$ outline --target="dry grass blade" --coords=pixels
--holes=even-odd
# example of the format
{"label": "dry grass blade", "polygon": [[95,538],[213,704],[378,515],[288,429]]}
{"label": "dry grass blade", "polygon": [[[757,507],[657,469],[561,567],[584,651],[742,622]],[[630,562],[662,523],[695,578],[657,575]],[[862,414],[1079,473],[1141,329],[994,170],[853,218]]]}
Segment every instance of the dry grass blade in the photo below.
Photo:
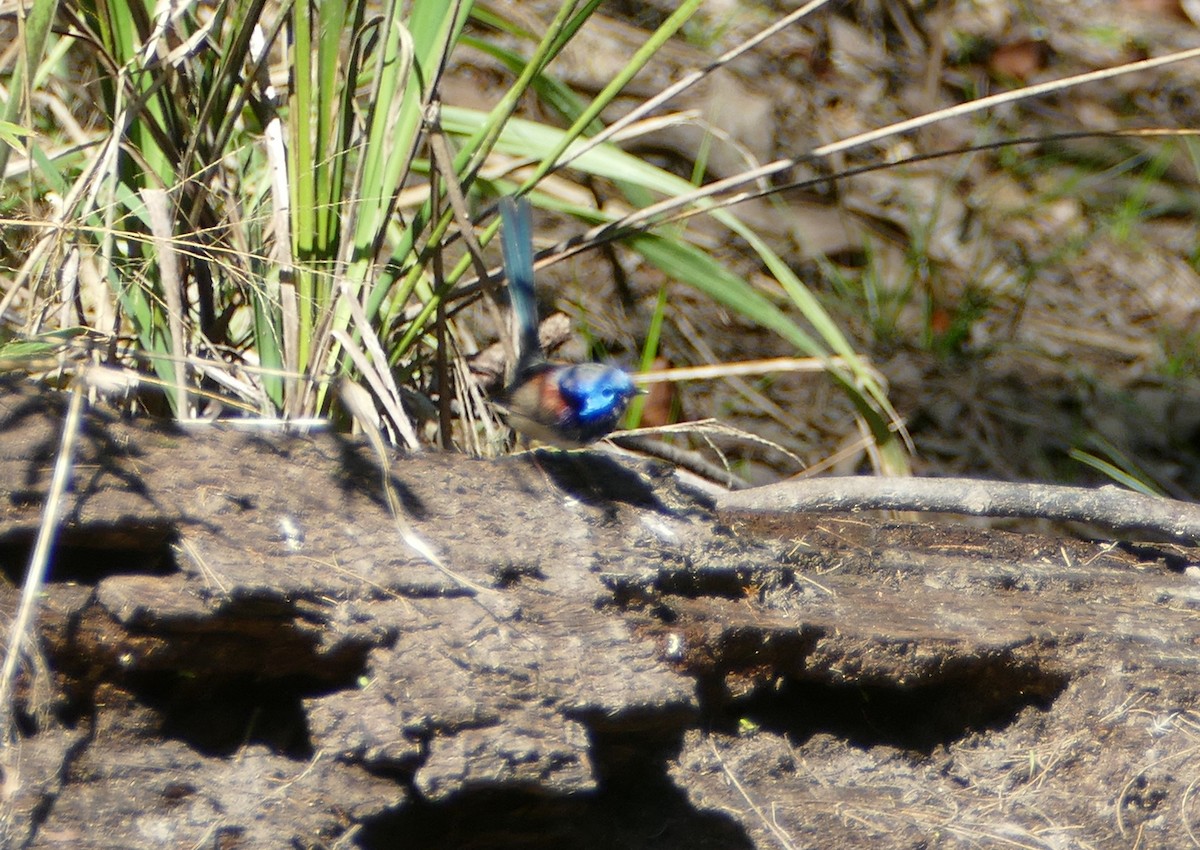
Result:
{"label": "dry grass blade", "polygon": [[174,360],[172,367],[174,375],[175,410],[177,416],[185,418],[190,415],[187,393],[186,370],[186,355],[184,331],[183,283],[173,242],[173,228],[167,192],[160,189],[145,189],[141,193],[147,209],[153,244],[157,255],[161,285],[166,303],[171,350]]}
{"label": "dry grass blade", "polygon": [[809,156],[816,158],[822,158],[892,136],[903,134],[940,121],[988,110],[1008,103],[1028,99],[1082,85],[1149,70],[1166,65],[1200,57],[1200,47],[1170,54],[1033,85],[969,101],[965,103],[935,111],[814,149]]}
{"label": "dry grass blade", "polygon": [[410,548],[448,577],[474,591],[483,593],[487,590],[451,572],[427,543],[416,534],[406,519],[402,504],[391,482],[391,472],[387,448],[377,423],[377,419],[370,396],[364,389],[347,380],[343,380],[338,387],[340,397],[346,408],[363,431],[376,455],[380,465],[383,485],[389,509],[404,541]]}
{"label": "dry grass blade", "polygon": [[1162,56],[1017,89],[978,99],[895,123],[816,148],[802,155],[777,160],[724,179],[705,184],[694,191],[677,194],[618,219],[599,225],[542,255],[546,262],[554,262],[569,258],[630,233],[640,231],[669,220],[678,212],[698,202],[710,201],[705,210],[711,209],[711,199],[788,170],[798,165],[848,151],[882,139],[904,134],[939,122],[984,111],[1006,104],[1095,82],[1135,73],[1200,57],[1200,47]]}
{"label": "dry grass blade", "polygon": [[706,740],[714,757],[720,765],[722,770],[738,792],[758,817],[760,821],[775,838],[785,850],[796,850],[796,846],[792,840],[790,835],[775,823],[774,818],[768,818],[766,814],[752,798],[744,786],[725,762],[711,737]]}
{"label": "dry grass blade", "polygon": [[600,132],[589,138],[554,165],[555,169],[562,168],[588,151],[607,141],[615,139],[625,128],[641,119],[657,108],[701,81],[714,71],[728,64],[782,30],[827,4],[831,0],[812,0],[799,9],[795,10],[717,58],[703,69],[692,72],[638,106]]}
{"label": "dry grass blade", "polygon": [[[765,183],[764,177],[776,173],[776,162],[755,171],[729,178],[736,183],[735,190],[750,181],[760,184],[755,189],[729,194],[713,195],[714,203],[703,208],[681,209],[658,220],[657,225],[666,225],[684,222],[691,218],[753,200],[796,190],[812,189],[850,178],[891,169],[935,161],[939,159],[989,151],[999,151],[1027,145],[1045,145],[1050,143],[1103,138],[1156,139],[1200,137],[1200,130],[1187,128],[1140,128],[1125,130],[1095,130],[1055,133],[1007,138],[1002,140],[937,150],[850,167],[832,174],[785,182]],[[720,184],[729,188],[725,180]],[[788,160],[794,163],[800,160]]]}
{"label": "dry grass blade", "polygon": [[710,418],[706,419],[660,426],[632,429],[619,432],[619,435],[633,437],[681,434],[696,434],[706,436],[718,436],[738,439],[778,451],[801,466],[805,465],[800,458],[779,444],[737,427]]}
{"label": "dry grass blade", "polygon": [[53,545],[57,535],[63,500],[71,475],[74,452],[81,423],[85,392],[78,382],[72,387],[69,404],[64,419],[59,451],[39,526],[37,537],[22,590],[19,608],[11,625],[3,666],[0,670],[0,747],[13,740],[13,689],[17,667],[24,653],[49,565]]}
{"label": "dry grass blade", "polygon": [[843,365],[842,358],[835,356],[828,358],[804,358],[784,357],[675,368],[642,372],[632,376],[637,384],[650,384],[662,382],[678,382],[694,380],[714,380],[733,376],[762,375],[781,372],[803,372],[820,373],[826,371],[830,365]]}
{"label": "dry grass blade", "polygon": [[348,381],[342,381],[338,387],[341,401],[362,428],[377,457],[389,511],[401,538],[408,547],[445,576],[470,592],[476,603],[505,631],[521,636],[505,622],[502,606],[497,612],[479,598],[488,597],[493,605],[506,606],[511,603],[499,596],[495,589],[483,586],[451,570],[427,542],[416,533],[404,512],[404,508],[392,484],[388,451],[373,415],[374,411],[368,393],[359,386]]}
{"label": "dry grass blade", "polygon": [[723,454],[714,448],[721,458],[723,465],[718,465],[709,461],[699,452],[679,447],[668,443],[643,436],[631,435],[627,432],[618,432],[609,436],[607,440],[620,448],[629,450],[639,455],[657,458],[672,464],[679,471],[691,472],[705,482],[713,482],[723,488],[730,490],[740,490],[749,488],[751,484],[731,471]]}
{"label": "dry grass blade", "polygon": [[[757,408],[783,426],[796,431],[800,430],[803,426],[793,411],[786,410],[770,398],[751,382],[736,375],[727,375],[724,380]],[[710,365],[717,364],[720,359],[705,339],[686,316],[681,315],[675,319],[688,344],[699,356]]]}
{"label": "dry grass blade", "polygon": [[421,447],[411,420],[403,410],[399,389],[388,366],[388,359],[361,305],[350,291],[348,286],[343,285],[341,296],[343,302],[347,305],[355,327],[370,357],[366,357],[345,332],[338,330],[333,331],[335,338],[343,346],[367,379],[386,410],[391,421],[410,450],[419,451]]}

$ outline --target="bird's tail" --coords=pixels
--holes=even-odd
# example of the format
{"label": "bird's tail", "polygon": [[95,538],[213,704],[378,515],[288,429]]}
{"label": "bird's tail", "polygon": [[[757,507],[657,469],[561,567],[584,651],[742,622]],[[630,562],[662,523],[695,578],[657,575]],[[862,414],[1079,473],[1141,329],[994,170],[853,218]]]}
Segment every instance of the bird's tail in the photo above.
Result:
{"label": "bird's tail", "polygon": [[517,374],[540,358],[537,309],[534,282],[531,213],[528,201],[524,198],[503,197],[500,201],[500,210],[502,221],[502,243],[505,271],[509,284],[510,298],[517,321],[519,335],[518,342]]}

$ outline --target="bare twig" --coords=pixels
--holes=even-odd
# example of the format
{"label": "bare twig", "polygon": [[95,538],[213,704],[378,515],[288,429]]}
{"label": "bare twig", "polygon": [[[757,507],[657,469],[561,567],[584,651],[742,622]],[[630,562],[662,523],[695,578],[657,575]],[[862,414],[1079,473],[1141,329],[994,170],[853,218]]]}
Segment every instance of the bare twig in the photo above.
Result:
{"label": "bare twig", "polygon": [[875,478],[865,477],[836,477],[785,482],[718,496],[717,508],[732,511],[779,511],[838,512],[868,510],[890,510],[955,513],[977,516],[1037,518],[1091,523],[1115,530],[1156,532],[1191,543],[1200,543],[1200,506],[1166,498],[1142,495],[1109,485],[1095,489],[1079,487],[1001,482],[976,479]]}
{"label": "bare twig", "polygon": [[609,435],[608,440],[622,448],[667,461],[703,478],[734,490],[743,490],[749,487],[748,483],[730,470],[709,461],[697,452],[644,436],[617,432]]}

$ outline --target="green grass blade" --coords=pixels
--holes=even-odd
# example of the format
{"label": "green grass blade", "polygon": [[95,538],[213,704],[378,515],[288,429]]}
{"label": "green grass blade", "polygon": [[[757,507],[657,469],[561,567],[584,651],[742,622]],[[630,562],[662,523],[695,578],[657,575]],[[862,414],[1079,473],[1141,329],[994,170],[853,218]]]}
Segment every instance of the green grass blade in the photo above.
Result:
{"label": "green grass blade", "polygon": [[1077,448],[1073,448],[1069,450],[1069,457],[1103,474],[1112,480],[1131,490],[1150,496],[1161,496],[1165,494],[1146,482],[1093,454]]}
{"label": "green grass blade", "polygon": [[[25,42],[18,54],[18,60],[8,84],[8,97],[2,120],[11,126],[15,126],[21,113],[22,105],[30,102],[25,95],[31,93],[34,71],[42,60],[53,21],[57,13],[58,0],[35,0],[26,12],[25,29]],[[4,139],[8,144],[0,144],[0,176],[4,176],[10,151],[19,149],[19,143]]]}
{"label": "green grass blade", "polygon": [[574,123],[561,137],[558,143],[547,153],[525,185],[533,185],[554,168],[568,149],[600,115],[634,77],[699,8],[704,0],[685,0],[635,53],[613,80],[603,88],[593,101],[579,116]]}

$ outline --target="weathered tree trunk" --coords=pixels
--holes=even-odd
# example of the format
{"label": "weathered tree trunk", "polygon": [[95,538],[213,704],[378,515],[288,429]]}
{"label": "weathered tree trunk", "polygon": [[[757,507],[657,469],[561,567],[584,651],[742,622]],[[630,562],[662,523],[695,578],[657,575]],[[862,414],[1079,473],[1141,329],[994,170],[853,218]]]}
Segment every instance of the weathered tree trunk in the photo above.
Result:
{"label": "weathered tree trunk", "polygon": [[[538,453],[490,463],[441,454],[394,459],[392,472],[411,526],[446,566],[434,567],[403,544],[368,451],[332,438],[265,438],[225,432],[151,431],[93,417],[88,424],[37,630],[44,667],[26,665],[18,686],[21,739],[3,751],[0,842],[33,848],[434,847],[1187,847],[1198,829],[1200,596],[1194,550],[1085,543],[947,526],[894,524],[867,517],[719,516],[659,467],[621,463],[601,454]],[[0,523],[0,611],[13,612],[57,445],[59,422],[39,397],[16,393],[0,400],[0,479],[6,497]]]}

